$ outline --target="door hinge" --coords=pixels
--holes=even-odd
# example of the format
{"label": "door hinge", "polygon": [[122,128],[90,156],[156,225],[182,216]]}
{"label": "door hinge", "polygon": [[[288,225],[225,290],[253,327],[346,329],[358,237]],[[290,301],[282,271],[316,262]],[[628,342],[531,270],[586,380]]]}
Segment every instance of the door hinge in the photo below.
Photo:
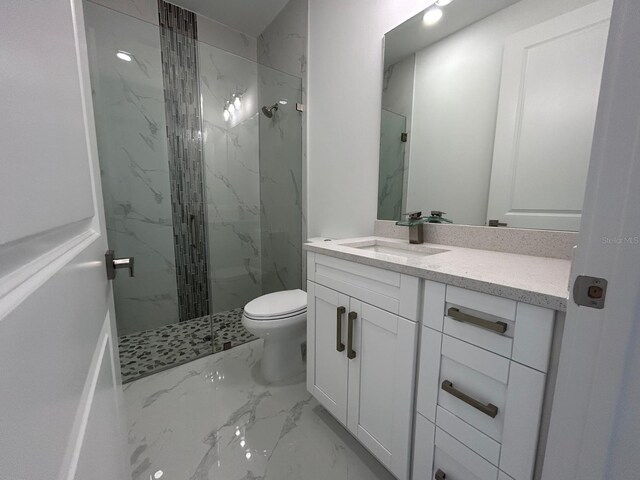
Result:
{"label": "door hinge", "polygon": [[401,135],[401,142],[405,142],[405,144],[408,140],[408,133],[406,132],[402,132]]}
{"label": "door hinge", "polygon": [[574,302],[578,305],[598,309],[603,309],[605,304],[606,292],[608,283],[606,279],[581,275],[575,279],[573,290],[573,296]]}

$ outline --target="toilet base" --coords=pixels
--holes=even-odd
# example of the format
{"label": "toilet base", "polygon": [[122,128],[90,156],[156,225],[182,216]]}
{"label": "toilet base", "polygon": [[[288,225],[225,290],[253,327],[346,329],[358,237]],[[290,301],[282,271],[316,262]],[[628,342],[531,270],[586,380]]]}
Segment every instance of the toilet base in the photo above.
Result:
{"label": "toilet base", "polygon": [[305,364],[302,357],[302,345],[306,338],[302,336],[297,338],[274,339],[264,338],[263,351],[261,362],[261,373],[264,379],[268,382],[279,382],[300,375],[305,369]]}

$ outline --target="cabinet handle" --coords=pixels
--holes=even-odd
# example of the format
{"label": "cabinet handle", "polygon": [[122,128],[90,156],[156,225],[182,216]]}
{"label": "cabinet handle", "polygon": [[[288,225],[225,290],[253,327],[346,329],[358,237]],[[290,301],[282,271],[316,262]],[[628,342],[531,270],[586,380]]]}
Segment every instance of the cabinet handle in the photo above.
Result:
{"label": "cabinet handle", "polygon": [[458,321],[475,325],[481,328],[495,332],[495,333],[504,334],[508,327],[506,323],[500,321],[494,322],[482,319],[462,312],[457,308],[452,307],[447,310],[447,315],[453,319]]}
{"label": "cabinet handle", "polygon": [[342,306],[337,307],[337,314],[336,347],[336,351],[340,352],[344,351],[345,347],[342,341],[342,315],[346,312],[346,308]]}
{"label": "cabinet handle", "polygon": [[490,403],[486,405],[479,401],[458,390],[453,386],[452,382],[448,380],[444,380],[441,385],[441,388],[455,397],[459,399],[492,418],[496,417],[498,413],[498,407]]}
{"label": "cabinet handle", "polygon": [[440,469],[438,469],[435,474],[434,478],[436,479],[434,480],[445,480],[446,478],[446,474]]}
{"label": "cabinet handle", "polygon": [[347,356],[350,360],[356,358],[356,353],[353,349],[353,328],[354,322],[357,318],[357,312],[349,312],[348,319],[348,335]]}

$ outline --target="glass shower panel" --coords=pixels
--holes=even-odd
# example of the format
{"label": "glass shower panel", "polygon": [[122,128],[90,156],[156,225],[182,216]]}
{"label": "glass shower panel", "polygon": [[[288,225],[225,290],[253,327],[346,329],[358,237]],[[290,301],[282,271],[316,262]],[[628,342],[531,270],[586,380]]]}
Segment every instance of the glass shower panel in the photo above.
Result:
{"label": "glass shower panel", "polygon": [[383,109],[382,110],[380,157],[378,210],[377,218],[383,220],[401,220],[404,186],[405,143],[400,137],[406,130],[406,118],[402,115]]}
{"label": "glass shower panel", "polygon": [[135,278],[129,278],[122,270],[113,284],[118,332],[119,336],[156,328],[178,321],[178,308],[164,98],[160,43],[158,27],[89,2],[84,2],[85,16],[89,46],[90,69],[108,239],[110,248],[119,256],[135,256]]}
{"label": "glass shower panel", "polygon": [[301,288],[302,282],[302,171],[302,130],[301,113],[297,111],[296,104],[302,101],[302,84],[301,79],[267,67],[258,65],[258,91],[259,105],[271,106],[277,103],[278,107],[271,118],[260,114],[259,154],[260,180],[262,263],[262,293]]}
{"label": "glass shower panel", "polygon": [[[203,133],[209,252],[209,266],[212,313],[225,312],[243,307],[246,303],[261,294],[260,178],[259,163],[259,143],[257,108],[258,95],[257,68],[256,63],[201,42],[199,46],[202,106],[203,114]],[[240,97],[240,105],[226,120],[223,113],[226,105],[235,93]]]}

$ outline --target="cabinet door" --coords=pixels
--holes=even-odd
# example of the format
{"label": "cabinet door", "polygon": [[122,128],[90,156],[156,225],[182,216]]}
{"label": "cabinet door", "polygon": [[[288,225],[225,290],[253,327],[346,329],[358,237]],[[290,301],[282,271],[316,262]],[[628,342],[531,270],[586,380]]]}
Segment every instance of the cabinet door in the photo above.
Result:
{"label": "cabinet door", "polygon": [[[352,325],[352,340],[353,352],[349,360],[348,429],[399,479],[409,478],[410,447],[413,415],[413,396],[417,324],[351,298],[348,320]],[[350,343],[347,339],[347,351]]]}
{"label": "cabinet door", "polygon": [[346,425],[347,419],[347,380],[348,370],[346,345],[347,315],[349,304],[349,297],[345,295],[308,281],[307,338],[307,389],[329,412],[341,422]]}

